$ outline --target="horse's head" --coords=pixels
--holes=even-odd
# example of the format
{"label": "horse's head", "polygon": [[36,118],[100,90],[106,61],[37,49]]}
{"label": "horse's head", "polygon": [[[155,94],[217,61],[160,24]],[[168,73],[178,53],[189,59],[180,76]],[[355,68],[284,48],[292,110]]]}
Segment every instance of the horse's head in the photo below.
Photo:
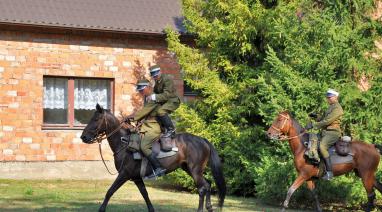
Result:
{"label": "horse's head", "polygon": [[270,139],[282,139],[283,136],[287,136],[289,133],[292,123],[292,119],[290,115],[287,111],[284,111],[279,113],[273,122],[270,128],[268,129],[267,134]]}
{"label": "horse's head", "polygon": [[97,138],[102,136],[102,135],[106,133],[107,125],[108,121],[107,120],[107,113],[111,113],[109,111],[104,109],[98,103],[96,106],[96,110],[93,115],[91,119],[83,131],[81,137],[80,137],[84,143],[86,143],[90,144],[95,142]]}

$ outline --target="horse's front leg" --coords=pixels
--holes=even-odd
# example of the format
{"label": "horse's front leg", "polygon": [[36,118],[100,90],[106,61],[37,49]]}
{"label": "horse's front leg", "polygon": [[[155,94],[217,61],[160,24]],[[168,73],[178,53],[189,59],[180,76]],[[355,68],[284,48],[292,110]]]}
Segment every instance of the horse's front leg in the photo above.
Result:
{"label": "horse's front leg", "polygon": [[308,180],[307,182],[307,186],[308,188],[311,192],[315,200],[316,204],[316,211],[318,212],[322,212],[322,210],[320,206],[319,199],[318,201],[318,196],[315,189],[315,182],[314,184],[313,180]]}
{"label": "horse's front leg", "polygon": [[145,201],[148,208],[148,210],[149,212],[153,212],[155,211],[153,207],[153,205],[152,205],[147,192],[144,182],[143,182],[142,179],[138,180],[134,181],[134,182],[138,188]]}
{"label": "horse's front leg", "polygon": [[292,185],[288,190],[287,196],[283,204],[282,212],[283,211],[285,211],[289,204],[290,199],[292,195],[306,180],[302,175],[299,175]]}
{"label": "horse's front leg", "polygon": [[111,197],[115,192],[116,191],[128,180],[127,174],[125,171],[121,171],[118,175],[116,179],[108,190],[106,194],[103,202],[100,208],[99,207],[99,212],[104,212],[106,209],[106,207]]}

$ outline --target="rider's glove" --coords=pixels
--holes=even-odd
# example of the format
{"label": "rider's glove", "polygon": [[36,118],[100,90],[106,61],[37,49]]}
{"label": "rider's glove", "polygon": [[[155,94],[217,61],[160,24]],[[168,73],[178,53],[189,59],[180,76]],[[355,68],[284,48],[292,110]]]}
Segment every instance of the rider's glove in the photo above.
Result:
{"label": "rider's glove", "polygon": [[317,114],[313,112],[314,113],[309,113],[309,117],[316,119],[318,116]]}
{"label": "rider's glove", "polygon": [[313,126],[312,122],[309,122],[305,127],[306,130],[309,130],[313,128]]}

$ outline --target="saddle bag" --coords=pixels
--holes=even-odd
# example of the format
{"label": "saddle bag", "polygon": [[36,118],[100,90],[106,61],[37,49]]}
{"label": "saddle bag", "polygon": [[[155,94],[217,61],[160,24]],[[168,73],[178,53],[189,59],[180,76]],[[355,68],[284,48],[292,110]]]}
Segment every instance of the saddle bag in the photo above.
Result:
{"label": "saddle bag", "polygon": [[349,136],[345,136],[340,139],[340,140],[336,142],[335,147],[337,154],[341,156],[345,156],[349,155],[350,151],[350,144],[351,138]]}
{"label": "saddle bag", "polygon": [[171,151],[173,147],[173,142],[171,137],[165,137],[161,136],[160,139],[161,150],[164,151]]}
{"label": "saddle bag", "polygon": [[129,135],[128,147],[130,151],[135,152],[140,150],[140,145],[139,145],[141,141],[141,137],[139,133],[133,133]]}

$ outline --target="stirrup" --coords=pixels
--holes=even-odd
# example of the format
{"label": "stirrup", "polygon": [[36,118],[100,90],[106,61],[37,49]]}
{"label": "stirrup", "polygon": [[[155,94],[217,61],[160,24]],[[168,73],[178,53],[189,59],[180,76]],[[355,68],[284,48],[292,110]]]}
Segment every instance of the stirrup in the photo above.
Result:
{"label": "stirrup", "polygon": [[144,180],[157,179],[157,178],[165,175],[166,171],[166,169],[160,168],[161,169],[157,172],[154,172],[157,170],[153,170],[153,173],[151,175],[147,176],[146,176],[143,178]]}
{"label": "stirrup", "polygon": [[121,142],[125,143],[129,143],[129,138],[128,137],[124,137],[122,136],[120,140],[121,140]]}
{"label": "stirrup", "polygon": [[166,138],[169,137],[173,138],[175,135],[175,129],[171,130],[166,130],[162,135],[162,137]]}
{"label": "stirrup", "polygon": [[327,174],[321,178],[323,179],[326,180],[331,180],[333,177],[333,172],[332,171],[329,171],[325,173]]}

